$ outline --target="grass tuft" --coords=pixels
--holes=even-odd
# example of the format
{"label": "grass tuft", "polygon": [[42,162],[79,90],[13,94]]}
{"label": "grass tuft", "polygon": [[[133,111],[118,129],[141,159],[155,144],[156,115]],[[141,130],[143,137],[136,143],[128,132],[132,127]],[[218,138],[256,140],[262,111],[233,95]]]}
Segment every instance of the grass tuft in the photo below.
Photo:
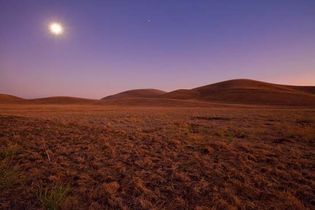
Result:
{"label": "grass tuft", "polygon": [[60,209],[67,196],[70,191],[70,187],[69,186],[59,185],[55,185],[51,188],[45,188],[41,187],[38,192],[38,198],[41,203],[43,208],[46,210],[56,210]]}
{"label": "grass tuft", "polygon": [[9,166],[8,162],[6,161],[2,161],[4,162],[0,162],[0,189],[6,189],[12,186],[16,183],[18,179],[20,174],[19,173],[15,168]]}
{"label": "grass tuft", "polygon": [[16,144],[10,144],[4,148],[3,147],[0,151],[0,159],[7,159],[12,157],[16,154],[19,149],[19,146]]}

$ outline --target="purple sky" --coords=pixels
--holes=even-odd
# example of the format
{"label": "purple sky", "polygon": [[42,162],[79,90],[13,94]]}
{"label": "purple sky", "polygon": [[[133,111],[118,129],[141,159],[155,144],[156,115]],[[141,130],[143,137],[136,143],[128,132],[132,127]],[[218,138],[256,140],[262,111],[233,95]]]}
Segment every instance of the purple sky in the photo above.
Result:
{"label": "purple sky", "polygon": [[[0,92],[28,98],[62,95],[93,98],[99,98],[124,90],[138,88],[156,88],[168,91],[180,88],[191,88],[224,80],[239,78],[248,78],[278,83],[305,85],[315,85],[315,0],[305,0],[210,0],[206,1],[180,0],[124,0],[94,0],[88,1],[70,0],[66,1],[30,0],[0,0]],[[49,33],[48,24],[52,21],[58,21],[64,24],[65,32],[61,37],[55,37]]]}

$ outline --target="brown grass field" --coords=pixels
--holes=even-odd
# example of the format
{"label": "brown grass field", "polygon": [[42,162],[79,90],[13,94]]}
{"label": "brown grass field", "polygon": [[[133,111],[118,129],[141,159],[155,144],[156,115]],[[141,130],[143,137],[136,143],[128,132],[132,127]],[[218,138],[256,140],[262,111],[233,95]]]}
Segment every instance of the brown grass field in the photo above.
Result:
{"label": "brown grass field", "polygon": [[1,104],[0,112],[0,209],[165,209],[315,209],[315,108],[247,106],[238,106],[178,107],[156,107],[93,105]]}

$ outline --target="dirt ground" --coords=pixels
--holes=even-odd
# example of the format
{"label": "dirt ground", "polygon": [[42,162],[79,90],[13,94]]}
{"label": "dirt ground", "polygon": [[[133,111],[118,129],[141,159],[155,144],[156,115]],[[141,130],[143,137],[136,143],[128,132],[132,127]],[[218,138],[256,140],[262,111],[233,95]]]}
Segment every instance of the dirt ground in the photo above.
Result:
{"label": "dirt ground", "polygon": [[315,209],[315,109],[264,107],[245,107],[171,108],[71,105],[0,105],[0,209],[158,209],[193,209],[197,210],[208,209]]}

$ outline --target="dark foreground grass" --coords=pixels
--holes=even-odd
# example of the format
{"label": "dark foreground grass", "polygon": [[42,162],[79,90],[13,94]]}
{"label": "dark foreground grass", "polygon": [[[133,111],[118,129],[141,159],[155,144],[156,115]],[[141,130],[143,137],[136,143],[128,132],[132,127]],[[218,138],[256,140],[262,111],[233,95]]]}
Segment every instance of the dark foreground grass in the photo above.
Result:
{"label": "dark foreground grass", "polygon": [[269,109],[257,107],[246,109],[240,107],[222,108],[142,108],[86,106],[30,106],[0,107],[0,156],[1,160],[0,175],[0,209],[223,209],[315,209],[315,178],[314,174],[315,150],[315,109]]}

